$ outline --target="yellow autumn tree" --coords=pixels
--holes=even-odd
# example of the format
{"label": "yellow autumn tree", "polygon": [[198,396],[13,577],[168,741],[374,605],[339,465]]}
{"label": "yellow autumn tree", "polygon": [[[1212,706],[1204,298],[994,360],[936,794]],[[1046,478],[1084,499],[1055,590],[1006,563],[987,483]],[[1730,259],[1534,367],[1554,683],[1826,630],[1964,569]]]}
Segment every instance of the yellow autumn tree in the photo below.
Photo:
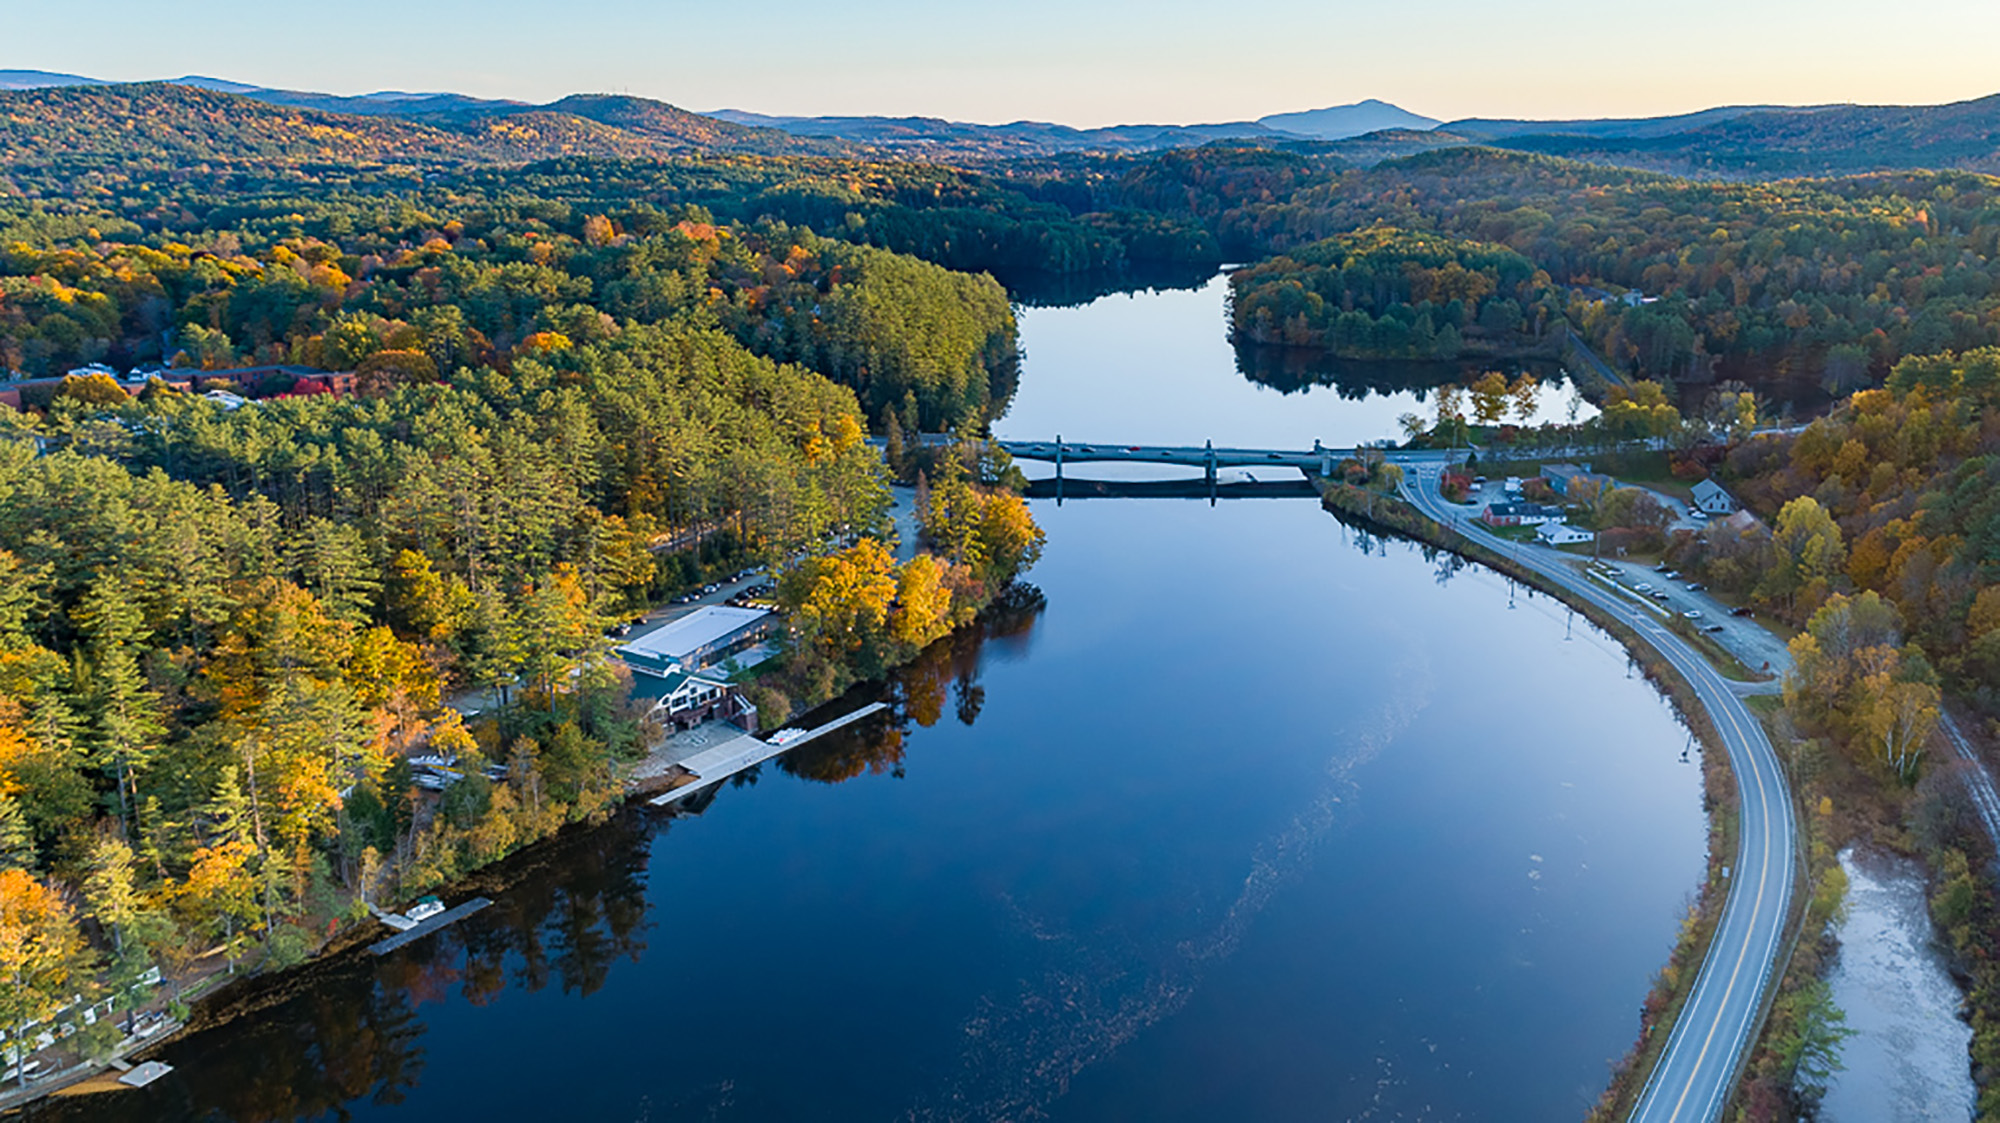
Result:
{"label": "yellow autumn tree", "polygon": [[1039,560],[1047,536],[1034,521],[1024,501],[1011,491],[996,491],[984,497],[978,533],[983,549],[985,569],[982,575],[996,585],[1004,585]]}
{"label": "yellow autumn tree", "polygon": [[797,612],[802,629],[830,648],[858,650],[883,630],[898,590],[893,557],[881,541],[866,537],[852,547],[817,560],[810,567],[809,584]]}
{"label": "yellow autumn tree", "polygon": [[920,553],[904,564],[898,574],[895,608],[890,621],[890,635],[895,642],[915,647],[923,647],[951,630],[952,593],[945,580],[947,570],[933,555]]}

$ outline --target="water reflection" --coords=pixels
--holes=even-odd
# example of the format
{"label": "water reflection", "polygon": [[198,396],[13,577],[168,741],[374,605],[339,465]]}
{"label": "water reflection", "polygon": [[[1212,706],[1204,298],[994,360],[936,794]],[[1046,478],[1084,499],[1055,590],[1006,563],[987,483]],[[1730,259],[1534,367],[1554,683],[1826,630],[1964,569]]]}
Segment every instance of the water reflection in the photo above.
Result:
{"label": "water reflection", "polygon": [[[1301,394],[1317,388],[1330,389],[1340,398],[1359,402],[1373,396],[1407,395],[1422,403],[1434,389],[1447,383],[1466,384],[1488,371],[1499,371],[1511,377],[1528,372],[1554,391],[1567,385],[1560,363],[1535,360],[1470,359],[1453,361],[1415,360],[1347,360],[1315,349],[1278,347],[1266,345],[1240,345],[1235,348],[1236,369],[1243,377],[1288,395]],[[1566,404],[1567,398],[1559,393],[1554,395]]]}
{"label": "water reflection", "polygon": [[1078,273],[1008,272],[998,276],[1014,303],[1023,307],[1046,308],[1079,307],[1113,294],[1199,289],[1216,276],[1214,264],[1148,263],[1117,270]]}
{"label": "water reflection", "polygon": [[1035,623],[1047,602],[1036,587],[1023,584],[1011,588],[978,621],[927,647],[913,663],[895,672],[887,684],[866,687],[828,707],[829,714],[845,711],[873,699],[889,703],[889,710],[805,745],[777,759],[776,766],[789,775],[824,783],[838,783],[866,774],[901,775],[910,726],[929,728],[941,721],[948,705],[959,724],[974,725],[986,701],[986,688],[980,683],[981,669],[990,653],[1018,658],[1026,654]]}
{"label": "water reflection", "polygon": [[[696,1120],[1116,1118],[1179,1121],[1579,1116],[1600,1088],[1703,865],[1698,774],[1676,758],[1687,734],[1609,638],[1527,598],[1517,613],[1492,572],[1340,526],[1304,501],[1036,504],[1050,543],[1034,577],[1047,591],[936,648],[879,692],[890,712],[769,764],[755,792],[722,788],[691,814],[635,813],[537,849],[476,888],[499,903],[460,927],[384,960],[357,953],[257,997],[256,1013],[168,1047],[179,1072],[153,1089],[46,1106],[39,1117],[68,1120],[356,1118]],[[1283,395],[1177,353],[1187,328],[1222,348],[1217,294],[1207,289],[1096,303],[1098,355],[1141,361],[1071,384],[1040,364],[1062,333],[1028,335],[1039,385],[1187,436],[1192,417],[1222,442],[1308,444],[1334,394]]]}
{"label": "water reflection", "polygon": [[360,1102],[386,1107],[402,1103],[421,1083],[427,1059],[422,1008],[460,999],[475,1007],[492,1006],[510,992],[536,992],[554,986],[567,995],[588,996],[603,988],[618,960],[638,961],[645,948],[647,907],[645,873],[651,829],[639,816],[621,816],[602,826],[573,831],[504,863],[479,879],[496,903],[476,916],[382,958],[360,949],[274,980],[253,982],[209,1017],[209,1026],[167,1046],[160,1056],[177,1070],[145,1091],[46,1101],[30,1110],[28,1118],[53,1121],[85,1118],[112,1123],[223,1119],[240,1123],[266,1123],[346,1114]]}
{"label": "water reflection", "polygon": [[[1463,382],[1487,369],[1515,369],[1516,363],[1343,362],[1302,351],[1270,348],[1239,352],[1228,339],[1226,278],[1217,274],[1198,287],[1167,287],[1149,292],[1114,291],[1082,307],[1029,305],[1022,317],[1022,336],[1034,377],[1026,379],[992,429],[1002,439],[1045,441],[1058,436],[1077,442],[1196,445],[1209,438],[1220,446],[1307,448],[1317,439],[1337,448],[1399,435],[1398,416],[1426,412],[1431,390],[1447,381]],[[1578,420],[1595,414],[1551,364],[1526,367],[1546,384],[1535,421],[1568,421],[1573,402]]]}

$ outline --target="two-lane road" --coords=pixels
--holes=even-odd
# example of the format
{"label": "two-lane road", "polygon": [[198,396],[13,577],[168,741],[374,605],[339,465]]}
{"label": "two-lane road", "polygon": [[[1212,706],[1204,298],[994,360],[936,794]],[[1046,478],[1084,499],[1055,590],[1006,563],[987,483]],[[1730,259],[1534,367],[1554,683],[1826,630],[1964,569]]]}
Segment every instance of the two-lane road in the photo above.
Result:
{"label": "two-lane road", "polygon": [[1722,916],[1687,1000],[1630,1118],[1637,1123],[1709,1123],[1718,1119],[1727,1104],[1741,1064],[1755,1042],[1762,1020],[1763,999],[1777,971],[1794,883],[1799,842],[1789,787],[1764,729],[1707,661],[1645,610],[1588,581],[1565,562],[1514,545],[1491,534],[1438,494],[1438,465],[1411,464],[1403,494],[1431,518],[1532,569],[1633,627],[1691,686],[1728,753],[1737,781],[1740,808],[1738,845]]}

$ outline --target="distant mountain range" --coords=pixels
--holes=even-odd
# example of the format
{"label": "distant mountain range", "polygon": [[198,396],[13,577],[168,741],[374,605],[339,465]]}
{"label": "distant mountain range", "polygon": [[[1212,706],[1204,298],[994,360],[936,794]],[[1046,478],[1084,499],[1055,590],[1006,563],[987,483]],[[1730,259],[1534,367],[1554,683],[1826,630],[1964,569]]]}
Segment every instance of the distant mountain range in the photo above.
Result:
{"label": "distant mountain range", "polygon": [[[942,158],[1027,156],[1072,152],[1142,152],[1228,140],[1267,142],[1337,141],[1387,129],[1426,131],[1440,122],[1375,99],[1309,111],[1273,115],[1258,120],[1194,125],[1127,125],[1088,129],[1026,120],[1002,125],[973,124],[929,117],[805,117],[773,116],[731,109],[695,114],[643,98],[622,98],[626,107],[659,106],[643,115],[675,117],[669,131],[675,139],[705,130],[693,128],[690,120],[698,118],[793,136],[854,146]],[[164,84],[241,96],[269,104],[332,113],[401,118],[444,127],[535,112],[572,113],[584,99],[574,96],[542,107],[511,100],[480,99],[454,93],[386,91],[350,96],[269,88],[204,76],[163,79]],[[121,85],[78,75],[29,70],[0,70],[0,91]],[[752,136],[735,135],[729,139],[759,147]],[[600,112],[579,114],[609,124]],[[648,121],[644,127],[657,135],[658,121]],[[637,122],[637,111],[618,123]]]}
{"label": "distant mountain range", "polygon": [[333,112],[190,85],[144,83],[124,85],[72,85],[0,92],[0,187],[61,189],[81,175],[233,168],[263,174],[290,169],[329,183],[392,168],[440,169],[516,164],[572,156],[646,159],[713,152],[771,155],[815,155],[842,151],[829,143],[733,124],[643,99],[578,95],[544,107],[430,109],[411,115]]}
{"label": "distant mountain range", "polygon": [[1439,122],[1372,98],[1356,104],[1263,117],[1257,120],[1195,125],[1126,125],[1086,129],[1026,120],[1002,125],[971,124],[926,117],[779,117],[731,109],[712,111],[711,116],[741,124],[777,128],[798,135],[844,140],[867,145],[1004,150],[1014,154],[1046,154],[1065,151],[1135,152],[1199,145],[1222,139],[1267,142],[1344,139],[1388,129],[1424,130],[1436,127]]}
{"label": "distant mountain range", "polygon": [[771,155],[890,155],[956,162],[1083,153],[1136,154],[1224,141],[1308,149],[1360,166],[1439,147],[1482,144],[1609,164],[1707,177],[1762,178],[1924,167],[2000,172],[2000,95],[1941,106],[1730,106],[1665,117],[1549,121],[1473,118],[1442,123],[1378,100],[1234,122],[1193,125],[1127,125],[1087,129],[1029,120],[993,126],[927,117],[789,117],[730,110],[701,114],[638,96],[575,95],[544,105],[439,92],[385,91],[355,96],[273,89],[196,75],[156,83],[118,84],[74,74],[0,69],[0,158],[36,165],[112,162],[135,151],[110,120],[137,113],[152,157],[199,159],[226,153],[269,160],[353,160],[411,164],[520,161],[562,156],[655,157],[701,150]]}

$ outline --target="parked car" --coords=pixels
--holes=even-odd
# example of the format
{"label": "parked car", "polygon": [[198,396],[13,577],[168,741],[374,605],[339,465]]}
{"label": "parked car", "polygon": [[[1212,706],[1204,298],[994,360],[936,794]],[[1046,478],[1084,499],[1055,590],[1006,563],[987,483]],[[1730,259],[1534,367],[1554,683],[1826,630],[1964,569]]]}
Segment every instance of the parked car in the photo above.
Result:
{"label": "parked car", "polygon": [[1655,601],[1664,602],[1667,600],[1668,594],[1664,590],[1656,591],[1650,594]]}
{"label": "parked car", "polygon": [[1699,610],[1689,610],[1682,613],[1683,617],[1690,620],[1698,620],[1703,617],[1703,613]]}
{"label": "parked car", "polygon": [[1724,625],[1718,623],[1706,626],[1703,630],[1709,633],[1719,633],[1725,630]]}
{"label": "parked car", "polygon": [[1706,587],[1702,582],[1688,582],[1684,587],[1689,591],[1697,592],[1704,591]]}
{"label": "parked car", "polygon": [[1662,572],[1663,578],[1671,580],[1679,578],[1680,575],[1678,571],[1669,569]]}
{"label": "parked car", "polygon": [[1635,590],[1642,593],[1650,593],[1654,587],[1648,582],[1641,582],[1634,586]]}
{"label": "parked car", "polygon": [[1753,609],[1748,606],[1740,606],[1730,609],[1730,615],[1734,616],[1745,617],[1753,615]]}

